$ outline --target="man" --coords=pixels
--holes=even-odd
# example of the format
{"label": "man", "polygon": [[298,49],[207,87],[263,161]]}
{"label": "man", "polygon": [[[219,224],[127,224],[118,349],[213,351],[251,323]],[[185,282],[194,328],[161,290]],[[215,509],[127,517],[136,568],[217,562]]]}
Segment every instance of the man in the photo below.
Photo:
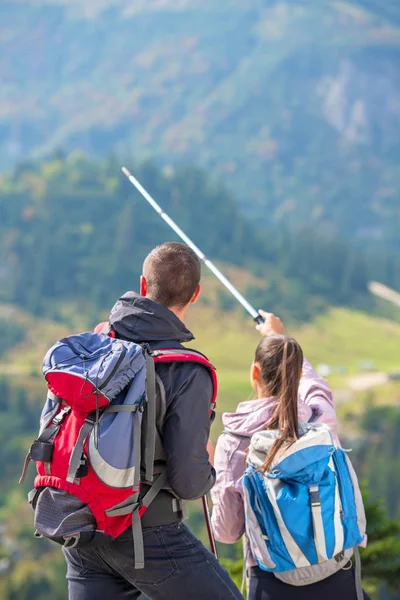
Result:
{"label": "man", "polygon": [[[182,522],[182,513],[177,509],[175,496],[184,500],[193,500],[205,495],[215,483],[215,471],[210,463],[207,448],[210,426],[209,412],[212,395],[212,382],[209,372],[200,364],[186,363],[156,364],[156,372],[165,390],[165,408],[162,423],[157,423],[159,433],[154,466],[155,476],[166,467],[169,486],[173,492],[162,490],[142,518],[145,559],[145,569],[134,570],[132,533],[130,528],[113,542],[94,548],[64,550],[68,564],[69,600],[137,600],[142,592],[151,600],[227,600],[243,598],[228,574],[213,556]],[[166,243],[154,249],[145,260],[140,285],[140,296],[131,291],[122,296],[111,311],[109,324],[116,337],[138,343],[148,343],[152,350],[182,348],[181,343],[191,341],[194,335],[183,325],[189,306],[197,301],[200,293],[200,262],[192,250],[182,243]],[[143,494],[150,488],[144,481]]]}

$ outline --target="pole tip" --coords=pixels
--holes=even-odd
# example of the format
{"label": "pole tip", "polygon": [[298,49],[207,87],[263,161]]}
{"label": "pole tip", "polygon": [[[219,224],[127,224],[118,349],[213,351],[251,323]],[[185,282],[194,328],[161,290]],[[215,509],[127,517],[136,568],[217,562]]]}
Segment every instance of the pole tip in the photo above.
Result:
{"label": "pole tip", "polygon": [[125,176],[126,175],[128,178],[131,177],[131,174],[126,167],[122,167],[121,169]]}

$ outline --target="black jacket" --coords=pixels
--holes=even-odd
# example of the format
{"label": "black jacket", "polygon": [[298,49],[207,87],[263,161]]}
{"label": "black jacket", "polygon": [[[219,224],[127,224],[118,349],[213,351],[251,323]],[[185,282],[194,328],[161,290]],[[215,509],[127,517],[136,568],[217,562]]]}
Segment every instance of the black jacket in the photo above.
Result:
{"label": "black jacket", "polygon": [[[191,500],[199,498],[208,493],[215,483],[215,471],[209,462],[206,447],[210,430],[209,410],[213,391],[211,377],[207,369],[200,364],[186,363],[175,363],[171,364],[156,364],[156,371],[165,387],[167,408],[162,433],[162,443],[166,458],[166,465],[169,484],[176,495],[184,500]],[[168,309],[152,301],[133,292],[127,292],[117,302],[110,313],[110,324],[117,337],[138,343],[148,343],[152,349],[171,348],[183,348],[181,343],[191,341],[194,337],[177,316]]]}

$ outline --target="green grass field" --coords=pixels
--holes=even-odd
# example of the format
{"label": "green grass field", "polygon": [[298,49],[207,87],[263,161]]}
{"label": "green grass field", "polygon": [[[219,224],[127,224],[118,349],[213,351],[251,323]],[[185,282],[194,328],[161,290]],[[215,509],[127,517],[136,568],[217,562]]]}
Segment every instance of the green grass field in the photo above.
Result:
{"label": "green grass field", "polygon": [[[363,313],[340,308],[335,308],[316,318],[314,322],[292,329],[288,327],[288,332],[299,340],[307,357],[314,367],[321,363],[336,367],[345,367],[347,371],[346,376],[333,375],[328,378],[333,390],[345,390],[348,386],[348,377],[360,374],[360,364],[364,361],[373,361],[376,369],[386,373],[400,368],[400,324]],[[252,393],[249,382],[249,369],[259,337],[251,320],[243,317],[241,313],[219,316],[214,311],[203,309],[194,310],[189,323],[196,336],[193,346],[206,353],[217,367],[219,380],[218,413],[235,410],[237,403],[250,398]],[[400,384],[393,383],[384,387],[379,401],[390,403],[397,401]],[[218,418],[213,431],[213,438],[220,430],[220,423]],[[363,394],[354,394],[355,399],[359,398],[357,406],[362,406]],[[340,413],[346,413],[341,406]]]}
{"label": "green grass field", "polygon": [[[307,357],[315,368],[320,363],[346,368],[346,376],[335,374],[328,378],[333,390],[347,390],[349,377],[359,374],[362,361],[372,361],[378,371],[389,372],[400,368],[400,323],[341,308],[332,308],[312,322],[293,329],[289,326],[287,331],[299,340]],[[219,381],[218,416],[212,432],[214,439],[221,429],[220,416],[222,412],[235,410],[238,402],[252,397],[248,374],[256,346],[260,338],[251,319],[240,310],[229,313],[220,313],[213,302],[208,306],[203,304],[192,308],[188,318],[188,325],[197,337],[192,346],[208,355],[217,368]],[[88,328],[82,313],[71,306],[66,312],[68,324],[36,319],[13,307],[13,316],[26,331],[26,338],[0,360],[0,374],[18,374],[20,381],[25,379],[36,385],[41,385],[41,379],[31,377],[40,374],[41,360],[48,347],[58,338],[70,333]],[[393,383],[383,387],[379,398],[381,403],[397,403],[400,384]],[[354,394],[355,407],[362,406],[364,394]],[[345,415],[347,411],[340,407],[340,413]],[[212,294],[207,290],[209,299]]]}

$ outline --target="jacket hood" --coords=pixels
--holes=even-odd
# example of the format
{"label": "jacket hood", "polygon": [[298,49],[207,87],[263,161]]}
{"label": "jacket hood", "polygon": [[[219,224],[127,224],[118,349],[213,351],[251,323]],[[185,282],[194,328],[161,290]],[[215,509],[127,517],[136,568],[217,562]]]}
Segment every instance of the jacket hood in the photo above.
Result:
{"label": "jacket hood", "polygon": [[134,292],[130,291],[124,294],[115,304],[110,313],[109,322],[112,328],[120,337],[136,343],[173,341],[184,342],[188,342],[194,339],[193,335],[173,312],[159,304]]}
{"label": "jacket hood", "polygon": [[[238,405],[236,412],[232,413],[223,413],[222,420],[225,430],[244,437],[250,437],[255,433],[263,430],[270,419],[277,404],[277,400],[274,396],[266,399],[252,400],[243,402]],[[299,421],[308,422],[313,413],[311,408],[303,403],[298,403],[298,413]]]}

